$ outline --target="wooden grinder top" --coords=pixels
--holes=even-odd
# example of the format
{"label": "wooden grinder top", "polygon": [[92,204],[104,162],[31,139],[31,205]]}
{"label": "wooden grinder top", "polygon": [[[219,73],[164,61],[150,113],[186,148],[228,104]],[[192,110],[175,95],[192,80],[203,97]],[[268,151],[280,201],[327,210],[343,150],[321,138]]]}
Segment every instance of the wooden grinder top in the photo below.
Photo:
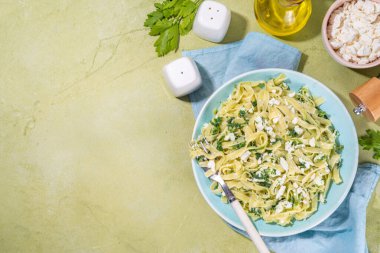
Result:
{"label": "wooden grinder top", "polygon": [[353,90],[349,95],[352,101],[357,107],[354,111],[355,113],[360,114],[362,111],[366,118],[372,121],[377,121],[380,117],[380,79],[374,77],[362,85]]}

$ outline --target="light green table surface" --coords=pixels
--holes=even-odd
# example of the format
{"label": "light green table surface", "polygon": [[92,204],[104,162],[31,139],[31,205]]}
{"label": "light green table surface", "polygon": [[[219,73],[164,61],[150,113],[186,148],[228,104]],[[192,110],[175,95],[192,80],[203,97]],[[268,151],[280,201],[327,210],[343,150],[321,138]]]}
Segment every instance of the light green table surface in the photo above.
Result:
{"label": "light green table surface", "polygon": [[[161,67],[180,56],[180,51],[208,47],[215,45],[190,34],[181,40],[179,52],[160,58],[156,57],[152,44],[154,40],[142,26],[147,12],[152,10],[154,1],[112,0],[1,0],[0,6],[0,252],[254,252],[250,241],[233,232],[207,205],[198,190],[193,177],[187,149],[194,122],[191,106],[187,100],[174,98],[167,89],[161,75]],[[350,111],[352,107],[347,94],[354,88],[379,72],[380,68],[357,71],[340,66],[329,57],[323,48],[319,31],[323,15],[332,1],[315,1],[313,15],[307,26],[298,34],[283,41],[300,49],[305,54],[299,70],[320,80],[336,92]],[[241,39],[248,31],[262,31],[254,19],[251,0],[224,0],[233,12],[231,27],[225,42]],[[371,252],[380,252],[380,185],[378,185],[367,212],[367,239]],[[378,125],[351,114],[360,135],[367,128],[380,129]],[[369,152],[360,151],[360,161],[373,161]]]}

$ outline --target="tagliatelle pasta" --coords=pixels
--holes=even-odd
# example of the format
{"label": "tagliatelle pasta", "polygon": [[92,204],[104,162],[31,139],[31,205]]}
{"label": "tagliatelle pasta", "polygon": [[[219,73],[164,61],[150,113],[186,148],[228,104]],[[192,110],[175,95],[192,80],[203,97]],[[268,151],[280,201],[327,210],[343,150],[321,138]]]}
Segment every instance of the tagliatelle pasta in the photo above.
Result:
{"label": "tagliatelle pasta", "polygon": [[[317,210],[319,201],[324,203],[331,182],[341,183],[339,171],[341,162],[340,152],[342,148],[337,141],[338,133],[324,112],[318,108],[323,102],[323,98],[314,98],[305,86],[297,92],[291,91],[285,81],[286,77],[281,75],[268,81],[261,81],[243,82],[237,85],[228,99],[222,103],[211,122],[203,126],[200,136],[193,143],[198,143],[205,140],[208,144],[207,149],[211,152],[206,152],[198,145],[192,145],[191,157],[197,160],[200,166],[210,168],[205,176],[215,173],[220,174],[235,196],[241,203],[245,211],[254,219],[262,218],[265,222],[273,222],[283,225],[291,224],[295,220],[305,219],[311,215]],[[216,182],[212,182],[210,188],[215,194],[220,195],[223,202],[228,202],[221,188]]]}

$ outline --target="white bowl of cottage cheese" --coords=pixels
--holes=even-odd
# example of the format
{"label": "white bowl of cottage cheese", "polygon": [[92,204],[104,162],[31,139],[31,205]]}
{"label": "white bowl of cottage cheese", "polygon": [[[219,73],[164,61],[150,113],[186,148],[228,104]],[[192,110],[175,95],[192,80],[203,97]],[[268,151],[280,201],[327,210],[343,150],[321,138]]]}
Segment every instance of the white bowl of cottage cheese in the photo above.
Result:
{"label": "white bowl of cottage cheese", "polygon": [[342,65],[352,68],[361,69],[374,67],[380,65],[380,0],[338,0],[332,4],[325,16],[322,26],[322,36],[325,47],[332,58]]}

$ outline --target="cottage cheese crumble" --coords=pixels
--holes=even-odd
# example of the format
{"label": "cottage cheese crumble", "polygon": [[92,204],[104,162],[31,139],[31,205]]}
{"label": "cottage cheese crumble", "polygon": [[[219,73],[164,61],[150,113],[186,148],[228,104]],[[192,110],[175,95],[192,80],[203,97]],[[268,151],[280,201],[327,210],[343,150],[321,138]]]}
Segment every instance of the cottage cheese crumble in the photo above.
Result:
{"label": "cottage cheese crumble", "polygon": [[370,0],[346,1],[343,6],[335,10],[330,17],[327,29],[327,33],[330,44],[338,54],[346,61],[361,64],[366,64],[374,61],[380,58],[380,3]]}

